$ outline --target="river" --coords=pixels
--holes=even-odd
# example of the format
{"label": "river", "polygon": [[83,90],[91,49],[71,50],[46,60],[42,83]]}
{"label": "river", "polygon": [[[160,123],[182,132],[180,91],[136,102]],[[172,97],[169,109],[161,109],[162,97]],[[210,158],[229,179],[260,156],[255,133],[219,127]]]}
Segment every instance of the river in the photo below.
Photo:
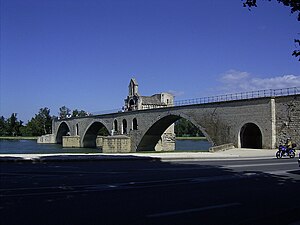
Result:
{"label": "river", "polygon": [[[57,144],[37,144],[36,140],[0,140],[0,154],[23,154],[42,153],[46,154],[51,153],[97,153],[102,152],[98,149],[88,148],[62,148],[62,146]],[[176,140],[176,147],[175,151],[207,151],[211,145],[207,140]]]}

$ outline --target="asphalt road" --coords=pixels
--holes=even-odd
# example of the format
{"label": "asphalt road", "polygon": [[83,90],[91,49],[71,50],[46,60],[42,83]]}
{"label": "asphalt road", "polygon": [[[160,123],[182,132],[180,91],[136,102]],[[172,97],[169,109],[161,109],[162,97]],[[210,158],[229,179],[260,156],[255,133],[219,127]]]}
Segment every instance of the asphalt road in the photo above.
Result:
{"label": "asphalt road", "polygon": [[6,225],[14,224],[19,225],[61,225],[83,225],[158,224],[168,225],[210,224],[239,224],[243,225],[252,224],[300,224],[300,170],[297,163],[297,159],[262,159],[263,160],[187,161],[177,161],[163,162],[156,160],[91,161],[57,162],[1,162],[0,167],[1,184],[0,189],[1,202],[0,207],[0,225]]}

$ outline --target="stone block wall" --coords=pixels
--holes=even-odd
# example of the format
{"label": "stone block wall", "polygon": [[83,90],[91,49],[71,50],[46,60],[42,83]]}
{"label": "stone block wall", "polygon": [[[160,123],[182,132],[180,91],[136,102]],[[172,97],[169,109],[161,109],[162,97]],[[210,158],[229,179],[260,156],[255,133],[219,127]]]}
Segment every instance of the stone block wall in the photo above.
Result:
{"label": "stone block wall", "polygon": [[48,135],[43,135],[39,137],[38,136],[37,143],[42,144],[54,144],[56,143],[55,136],[54,134],[46,134]]}
{"label": "stone block wall", "polygon": [[275,99],[276,103],[276,124],[277,142],[277,146],[284,143],[289,136],[292,140],[292,142],[297,144],[297,148],[299,149],[300,141],[300,95],[294,95],[296,96],[282,97],[278,97]]}
{"label": "stone block wall", "polygon": [[63,148],[79,148],[80,146],[80,136],[63,136],[62,143]]}
{"label": "stone block wall", "polygon": [[103,137],[103,145],[102,147],[103,153],[122,153],[131,152],[131,141],[130,137],[123,135],[118,135],[116,136],[111,136]]}

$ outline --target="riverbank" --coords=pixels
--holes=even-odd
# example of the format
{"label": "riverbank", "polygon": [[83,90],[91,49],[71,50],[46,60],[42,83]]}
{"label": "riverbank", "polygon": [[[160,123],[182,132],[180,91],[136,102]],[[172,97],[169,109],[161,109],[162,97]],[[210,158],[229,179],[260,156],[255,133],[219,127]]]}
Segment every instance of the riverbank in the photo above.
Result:
{"label": "riverbank", "polygon": [[30,137],[18,136],[14,137],[10,136],[0,136],[0,140],[37,140],[38,137]]}

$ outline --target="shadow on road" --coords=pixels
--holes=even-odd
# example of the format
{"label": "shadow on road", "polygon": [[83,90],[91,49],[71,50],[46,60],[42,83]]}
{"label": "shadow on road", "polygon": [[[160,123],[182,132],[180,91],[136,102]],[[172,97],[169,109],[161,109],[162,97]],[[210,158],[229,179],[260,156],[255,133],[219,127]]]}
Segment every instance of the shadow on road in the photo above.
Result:
{"label": "shadow on road", "polygon": [[296,169],[283,174],[277,174],[267,173],[254,167],[237,170],[223,166],[221,162],[212,162],[206,161],[189,164],[170,162],[161,162],[160,160],[146,157],[127,158],[118,155],[117,159],[96,161],[82,160],[78,158],[74,160],[56,161],[55,158],[43,157],[38,161],[28,162],[0,162],[1,184],[0,194],[1,198],[0,215],[1,224],[28,224],[32,225],[39,224],[81,224],[91,225],[100,224],[173,224],[287,224],[299,220],[300,200],[299,191],[299,178],[296,179],[288,175],[299,176],[300,171]]}

